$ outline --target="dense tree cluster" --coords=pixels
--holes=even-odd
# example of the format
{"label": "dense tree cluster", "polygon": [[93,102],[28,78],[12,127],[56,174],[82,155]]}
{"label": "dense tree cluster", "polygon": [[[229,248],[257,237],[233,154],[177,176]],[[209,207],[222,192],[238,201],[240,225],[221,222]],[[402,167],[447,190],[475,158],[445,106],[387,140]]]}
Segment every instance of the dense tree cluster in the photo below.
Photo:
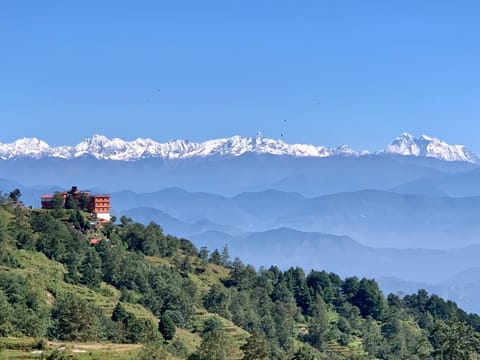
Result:
{"label": "dense tree cluster", "polygon": [[[107,224],[95,235],[103,239],[93,247],[88,240],[91,230],[81,224],[79,208],[63,209],[59,212],[22,209],[15,205],[20,194],[15,193],[0,198],[0,336],[29,336],[71,341],[90,341],[107,340],[125,343],[148,343],[141,355],[145,358],[161,358],[167,350],[180,358],[199,359],[228,359],[232,348],[236,346],[246,359],[469,359],[480,353],[480,316],[467,314],[453,303],[421,290],[414,294],[401,297],[391,294],[385,297],[374,280],[351,277],[342,280],[337,274],[313,270],[308,273],[297,267],[284,271],[274,266],[257,270],[238,259],[231,261],[226,247],[220,251],[203,248],[198,251],[189,241],[166,235],[158,225],[151,223],[144,227],[123,216],[118,224]],[[63,282],[71,287],[40,284],[36,274],[24,270],[22,263],[16,256],[20,250],[41,253],[64,266],[65,272],[57,274],[59,284]],[[112,286],[122,295],[113,310],[108,312],[76,293],[73,289],[80,288],[101,291],[103,283]],[[212,266],[228,268],[228,276],[201,290],[193,279]],[[200,347],[191,354],[176,337],[177,327],[197,333],[203,338]],[[222,322],[222,317],[249,332],[249,336],[240,340],[231,339]],[[158,320],[140,317],[126,310],[128,305],[146,307]],[[204,309],[219,316],[207,318],[200,329],[195,321],[195,309]],[[53,300],[45,301],[45,288]]]}

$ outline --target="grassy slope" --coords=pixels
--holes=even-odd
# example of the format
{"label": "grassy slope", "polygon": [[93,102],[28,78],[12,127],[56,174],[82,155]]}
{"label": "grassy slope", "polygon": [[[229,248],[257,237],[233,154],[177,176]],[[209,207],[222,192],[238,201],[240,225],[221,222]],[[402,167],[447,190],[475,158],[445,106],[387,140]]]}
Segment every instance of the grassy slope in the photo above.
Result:
{"label": "grassy slope", "polygon": [[[110,316],[120,297],[120,292],[112,286],[103,283],[97,292],[86,287],[69,284],[63,281],[63,277],[66,272],[65,267],[60,263],[50,260],[41,253],[22,250],[15,250],[16,257],[20,262],[23,268],[15,269],[0,266],[0,271],[10,271],[32,279],[38,284],[38,289],[44,293],[46,302],[51,305],[56,301],[53,293],[72,292],[102,308],[106,315]],[[133,359],[142,345],[103,344],[61,343],[49,342],[49,349],[44,353],[46,354],[61,346],[66,345],[66,351],[75,355],[75,358],[84,359],[100,358],[105,359]],[[38,355],[31,354],[38,340],[26,338],[0,338],[0,359],[21,359],[38,358]],[[215,284],[228,275],[228,270],[219,266],[207,264],[204,272],[198,275],[191,275],[192,279],[201,292],[207,292],[211,285]],[[232,352],[232,359],[240,359],[242,354],[239,348],[249,334],[226,319],[221,319],[228,334],[234,339],[235,347]],[[182,329],[177,329],[176,338],[180,339],[192,353],[201,344],[201,338],[198,334]],[[138,317],[148,318],[155,322],[159,321],[149,310],[138,304],[123,303],[126,310],[133,313]],[[210,314],[204,308],[200,308],[195,311],[194,328],[201,329],[201,325],[206,318],[217,315]],[[148,257],[153,264],[172,266],[174,265],[167,259]],[[192,258],[192,262],[195,266],[197,260]]]}
{"label": "grassy slope", "polygon": [[89,343],[59,342],[47,342],[43,350],[37,350],[38,339],[26,338],[0,338],[0,359],[39,359],[41,355],[48,356],[57,349],[66,348],[62,352],[73,355],[75,359],[101,359],[124,360],[134,359],[142,349],[142,345],[135,344]]}

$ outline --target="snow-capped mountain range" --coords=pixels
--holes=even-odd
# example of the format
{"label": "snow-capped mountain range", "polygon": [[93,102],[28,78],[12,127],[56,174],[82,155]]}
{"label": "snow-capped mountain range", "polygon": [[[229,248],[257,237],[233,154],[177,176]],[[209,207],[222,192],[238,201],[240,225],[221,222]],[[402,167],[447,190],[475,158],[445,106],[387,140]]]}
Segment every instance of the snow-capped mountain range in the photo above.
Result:
{"label": "snow-capped mountain range", "polygon": [[[304,144],[288,144],[281,140],[276,140],[263,137],[260,132],[254,137],[243,137],[239,136],[210,140],[200,143],[191,142],[187,140],[172,140],[166,143],[160,143],[148,138],[141,138],[131,141],[127,141],[117,138],[110,139],[101,135],[95,135],[86,139],[74,146],[67,146],[51,147],[47,143],[36,138],[23,138],[11,143],[0,143],[0,159],[5,160],[19,158],[33,158],[38,159],[48,157],[55,158],[72,159],[84,156],[91,156],[97,159],[127,161],[133,161],[148,158],[181,159],[197,157],[222,156],[238,156],[248,153],[280,155],[296,157],[317,157],[344,156],[357,157],[372,154],[367,151],[356,151],[345,145],[333,148]],[[377,155],[382,154],[393,154],[436,158],[446,161],[461,161],[473,163],[478,163],[480,159],[463,145],[450,145],[436,138],[432,138],[424,135],[417,138],[405,132],[384,149],[373,153]]]}
{"label": "snow-capped mountain range", "polygon": [[438,139],[423,135],[417,138],[408,133],[403,133],[382,151],[385,153],[436,158],[446,161],[461,161],[475,163],[479,163],[479,158],[471,151],[463,145],[450,145],[445,142]]}

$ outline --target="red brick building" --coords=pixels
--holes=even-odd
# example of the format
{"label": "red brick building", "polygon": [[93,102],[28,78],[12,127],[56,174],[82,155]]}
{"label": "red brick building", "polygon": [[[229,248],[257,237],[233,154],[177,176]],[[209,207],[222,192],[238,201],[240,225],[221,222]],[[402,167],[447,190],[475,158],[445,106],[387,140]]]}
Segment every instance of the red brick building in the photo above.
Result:
{"label": "red brick building", "polygon": [[111,216],[110,215],[111,206],[110,205],[110,195],[91,195],[88,199],[87,206],[87,210],[92,213],[94,213],[99,221],[110,221]]}
{"label": "red brick building", "polygon": [[[61,206],[64,209],[67,203],[67,198],[70,196],[79,203],[83,199],[86,203],[86,210],[94,215],[99,222],[108,222],[111,218],[110,213],[111,209],[110,202],[110,195],[92,195],[87,191],[79,191],[77,187],[74,185],[70,191],[56,193],[62,197],[63,202]],[[41,208],[50,210],[54,208],[55,199],[53,194],[49,195],[43,195],[41,198]]]}

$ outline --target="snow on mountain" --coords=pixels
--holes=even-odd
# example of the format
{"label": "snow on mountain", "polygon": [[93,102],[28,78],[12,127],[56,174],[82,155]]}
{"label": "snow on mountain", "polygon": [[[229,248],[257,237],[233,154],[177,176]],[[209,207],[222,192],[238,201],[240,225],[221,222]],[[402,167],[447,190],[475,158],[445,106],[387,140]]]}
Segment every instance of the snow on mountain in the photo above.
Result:
{"label": "snow on mountain", "polygon": [[380,153],[394,154],[437,158],[446,161],[461,161],[475,163],[479,162],[479,158],[472,152],[463,145],[450,145],[445,142],[438,139],[423,135],[417,138],[408,133],[403,133],[384,149]]}
{"label": "snow on mountain", "polygon": [[[56,158],[70,159],[86,156],[107,160],[132,161],[147,158],[182,159],[197,157],[222,156],[238,156],[248,153],[280,155],[296,157],[321,157],[340,156],[357,157],[371,154],[366,151],[358,152],[345,145],[333,148],[304,144],[288,144],[281,140],[276,140],[263,137],[260,133],[253,137],[232,136],[234,137],[210,140],[200,143],[191,142],[187,140],[172,140],[165,143],[159,143],[149,138],[141,138],[131,141],[126,141],[119,138],[110,139],[101,135],[95,135],[86,139],[74,146],[67,146],[51,147],[46,143],[35,138],[23,138],[9,144],[0,143],[0,159],[4,160],[24,157],[33,158],[51,157]],[[376,153],[394,154],[433,157],[448,161],[456,161],[479,162],[478,158],[470,151],[461,145],[449,145],[435,138],[431,138],[423,135],[419,138],[414,138],[411,134],[406,133],[398,137],[385,149]]]}
{"label": "snow on mountain", "polygon": [[50,147],[47,143],[36,138],[21,138],[9,144],[4,144],[0,143],[0,159],[8,159],[20,157],[24,157],[39,158],[49,155],[49,151]]}
{"label": "snow on mountain", "polygon": [[46,143],[34,138],[18,140],[11,144],[0,144],[0,159],[8,159],[22,157],[52,157],[70,159],[85,156],[92,156],[98,159],[120,160],[129,161],[152,157],[174,159],[181,159],[195,157],[206,157],[215,155],[224,156],[239,156],[246,153],[285,155],[299,157],[326,157],[334,155],[341,156],[359,156],[357,152],[346,146],[334,148],[301,144],[288,144],[282,141],[265,138],[259,133],[254,137],[247,137],[235,136],[228,138],[209,140],[202,143],[196,143],[185,140],[172,140],[166,143],[158,143],[151,139],[139,138],[133,141],[127,141],[117,138],[110,139],[101,135],[95,135],[84,140],[75,146],[49,147]]}

